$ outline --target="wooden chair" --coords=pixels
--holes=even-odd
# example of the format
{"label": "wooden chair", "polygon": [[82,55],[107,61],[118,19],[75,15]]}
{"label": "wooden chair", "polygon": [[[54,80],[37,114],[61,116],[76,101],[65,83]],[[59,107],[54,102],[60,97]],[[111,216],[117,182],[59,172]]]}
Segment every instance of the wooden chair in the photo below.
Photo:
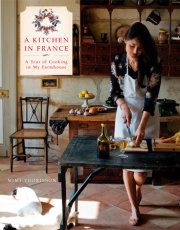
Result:
{"label": "wooden chair", "polygon": [[[46,173],[48,173],[48,119],[49,97],[45,98],[41,97],[26,97],[24,98],[20,97],[20,122],[21,126],[19,130],[10,135],[10,167],[11,173],[13,170],[13,160],[17,158],[18,159],[22,158],[23,157],[25,163],[27,158],[31,157],[31,155],[26,153],[26,149],[44,149],[44,151],[45,155],[35,156],[33,154],[33,157],[45,157]],[[25,146],[25,140],[28,140],[26,139],[31,139],[44,140],[44,147]],[[15,147],[18,147],[16,152],[14,155],[13,151]],[[19,150],[22,145],[22,151],[23,152],[19,153]],[[14,139],[17,140],[13,144]],[[22,140],[19,143],[18,140]],[[18,145],[23,144],[20,146]]]}

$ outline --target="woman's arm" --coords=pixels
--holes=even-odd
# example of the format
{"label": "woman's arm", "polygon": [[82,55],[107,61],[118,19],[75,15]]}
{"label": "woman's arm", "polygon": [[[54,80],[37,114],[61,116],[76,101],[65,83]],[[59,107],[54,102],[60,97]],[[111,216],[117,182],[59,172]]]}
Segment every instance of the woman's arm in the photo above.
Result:
{"label": "woman's arm", "polygon": [[115,103],[119,98],[124,98],[123,93],[123,89],[120,88],[119,78],[121,78],[118,75],[117,71],[118,65],[120,62],[120,58],[118,54],[114,59],[111,64],[111,71],[110,82],[111,80],[110,91],[111,97]]}
{"label": "woman's arm", "polygon": [[149,117],[154,115],[155,108],[156,104],[156,100],[157,100],[160,88],[161,80],[161,73],[162,69],[160,60],[159,60],[156,66],[152,67],[150,78],[149,80],[146,94],[144,107],[142,116],[141,121],[139,125],[135,135],[136,137],[136,145],[139,146],[143,139],[144,138],[146,126],[148,121]]}
{"label": "woman's arm", "polygon": [[[126,120],[129,127],[132,116],[131,112],[130,110],[124,99],[123,92],[124,79],[125,71],[122,66],[124,65],[124,61],[121,61],[121,57],[118,55],[116,55],[115,59],[112,61],[111,66],[111,96],[114,101],[119,106],[122,111],[122,118],[125,124]],[[116,72],[120,71],[119,72],[119,73]]]}
{"label": "woman's arm", "polygon": [[158,63],[153,67],[151,69],[150,75],[147,88],[145,100],[143,111],[147,111],[148,112],[153,116],[154,114],[156,103],[158,96],[160,88],[161,82],[161,73],[162,69],[161,62],[162,61],[158,60]]}

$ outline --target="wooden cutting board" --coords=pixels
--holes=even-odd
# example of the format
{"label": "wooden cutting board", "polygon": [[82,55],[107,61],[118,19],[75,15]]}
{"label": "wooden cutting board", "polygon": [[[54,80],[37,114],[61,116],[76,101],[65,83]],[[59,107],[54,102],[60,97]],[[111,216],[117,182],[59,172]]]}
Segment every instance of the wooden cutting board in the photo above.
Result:
{"label": "wooden cutting board", "polygon": [[159,152],[172,152],[170,151],[175,152],[180,152],[180,146],[179,146],[174,143],[162,143],[161,144],[160,139],[157,139],[153,140],[153,150]]}
{"label": "wooden cutting board", "polygon": [[[152,145],[153,151],[158,152],[180,152],[180,146],[179,146],[174,143],[161,143],[160,139],[153,139],[152,142],[153,142]],[[132,147],[134,148],[128,147],[126,148],[126,152],[148,152],[146,141],[143,141],[141,147]]]}
{"label": "wooden cutting board", "polygon": [[132,147],[134,148],[130,147],[132,148],[128,147],[127,147],[125,151],[126,152],[148,152],[148,149],[143,149],[139,147]]}
{"label": "wooden cutting board", "polygon": [[126,150],[124,151],[129,152],[148,152],[147,144],[146,141],[142,141],[141,145],[139,146],[141,147],[126,147]]}

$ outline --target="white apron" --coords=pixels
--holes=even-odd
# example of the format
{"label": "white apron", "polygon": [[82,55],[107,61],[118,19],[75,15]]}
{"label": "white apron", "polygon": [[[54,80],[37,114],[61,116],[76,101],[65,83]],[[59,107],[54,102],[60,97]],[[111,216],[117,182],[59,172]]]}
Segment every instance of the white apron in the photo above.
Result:
{"label": "white apron", "polygon": [[[131,111],[132,115],[132,117],[130,127],[131,133],[134,137],[137,129],[141,120],[143,111],[144,104],[146,93],[147,87],[147,79],[145,79],[144,85],[146,85],[146,87],[142,88],[138,86],[138,80],[133,78],[129,76],[128,71],[128,60],[127,62],[127,69],[126,74],[124,80],[124,87],[123,91],[124,95],[124,99]],[[145,130],[145,135],[146,137],[155,138],[159,137],[159,125],[160,127],[159,114],[158,109],[156,104],[155,110],[155,114],[154,116],[150,116]],[[115,132],[114,136],[117,137],[128,137],[128,131],[126,125],[123,121],[122,116],[122,111],[119,106],[117,108],[115,124]],[[129,170],[132,171],[141,172],[145,172],[145,170]]]}

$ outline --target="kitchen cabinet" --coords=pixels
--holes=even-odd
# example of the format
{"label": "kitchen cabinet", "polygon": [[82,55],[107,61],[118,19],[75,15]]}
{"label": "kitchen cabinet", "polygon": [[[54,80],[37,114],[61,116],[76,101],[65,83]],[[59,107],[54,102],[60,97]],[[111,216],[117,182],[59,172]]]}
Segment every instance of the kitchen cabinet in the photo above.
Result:
{"label": "kitchen cabinet", "polygon": [[180,75],[180,44],[172,44],[171,47],[170,60],[169,69],[170,67],[170,75],[177,76],[175,75]]}
{"label": "kitchen cabinet", "polygon": [[[158,53],[162,61],[163,70],[162,73],[163,76],[180,76],[180,57],[180,45],[179,41],[171,40],[172,18],[173,11],[180,9],[180,4],[175,0],[165,1],[163,6],[162,1],[155,1],[151,4],[145,4],[146,1],[143,0],[135,1],[137,3],[132,3],[134,1],[111,0],[100,0],[94,1],[80,0],[80,48],[81,46],[80,55],[80,74],[95,75],[110,75],[110,64],[113,56],[118,53],[124,51],[124,45],[114,41],[112,30],[113,21],[112,16],[114,10],[121,9],[126,10],[131,9],[136,10],[139,16],[139,21],[141,21],[142,17],[143,10],[148,9],[155,9],[166,10],[169,15],[168,24],[169,28],[168,35],[169,33],[168,44],[162,44],[156,43],[157,47]],[[109,36],[105,43],[102,39],[97,41],[92,38],[92,34],[84,34],[84,27],[85,28],[91,30],[91,17],[89,17],[89,10],[103,10],[107,13],[108,11],[108,22],[109,20],[108,32]],[[88,35],[91,39],[84,43],[84,35],[88,38]],[[103,19],[102,22],[102,33],[104,32],[103,29]],[[98,32],[101,33],[101,31]]]}

